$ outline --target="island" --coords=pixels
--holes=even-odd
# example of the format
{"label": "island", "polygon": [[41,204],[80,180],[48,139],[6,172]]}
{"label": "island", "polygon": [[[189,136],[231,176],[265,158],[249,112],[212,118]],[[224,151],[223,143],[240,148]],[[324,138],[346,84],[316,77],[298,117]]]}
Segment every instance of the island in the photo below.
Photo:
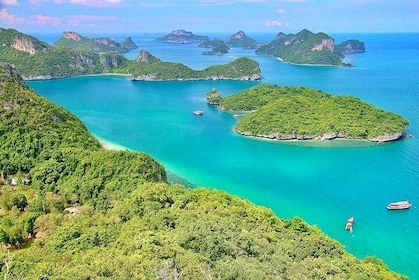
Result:
{"label": "island", "polygon": [[201,43],[198,44],[198,47],[208,48],[212,48],[212,50],[203,52],[202,54],[206,55],[223,54],[228,53],[229,48],[226,43],[222,40],[218,38],[213,38],[215,39],[205,41]]}
{"label": "island", "polygon": [[[200,71],[192,69],[180,63],[164,62],[153,56],[147,50],[142,50],[136,60],[129,60],[123,55],[116,53],[98,53],[65,47],[52,46],[33,37],[19,32],[13,29],[6,29],[0,28],[0,39],[4,42],[0,46],[0,61],[15,64],[19,72],[25,80],[40,80],[92,74],[107,74],[112,73],[130,75],[134,81],[175,80],[261,80],[261,75],[259,65],[256,61],[246,58],[239,58],[224,65],[214,65]],[[71,32],[75,40],[79,37]],[[124,42],[128,44],[129,40]]]}
{"label": "island", "polygon": [[296,34],[289,34],[279,33],[274,40],[256,49],[255,54],[262,54],[271,55],[278,58],[287,63],[299,64],[318,65],[345,66],[351,66],[351,65],[343,62],[342,59],[347,53],[356,53],[365,52],[365,45],[364,43],[354,39],[346,41],[336,45],[334,39],[326,34],[321,32],[316,34],[306,29],[304,29]]}
{"label": "island", "polygon": [[258,62],[245,57],[239,58],[231,62],[224,65],[216,65],[208,67],[202,70],[194,70],[180,63],[164,62],[154,56],[144,49],[139,54],[136,60],[132,61],[126,61],[119,69],[113,69],[114,73],[128,74],[136,81],[159,81],[176,80],[180,81],[191,80],[250,80],[252,81],[261,79],[261,73]]}
{"label": "island", "polygon": [[168,184],[165,168],[148,154],[104,149],[75,115],[43,98],[26,86],[16,69],[10,65],[0,63],[0,249],[2,254],[0,275],[2,279],[246,279],[320,279],[325,278],[348,279],[406,279],[401,275],[389,270],[382,260],[372,257],[360,260],[349,254],[339,242],[328,237],[315,226],[311,226],[298,217],[287,220],[278,218],[272,210],[252,204],[247,200],[220,191],[203,188],[189,188],[179,184]]}
{"label": "island", "polygon": [[86,51],[90,51],[98,53],[124,53],[130,50],[138,48],[138,46],[132,41],[131,37],[125,38],[123,42],[120,43],[112,39],[107,37],[99,38],[89,38],[82,36],[76,32],[66,31],[61,38],[53,43],[53,46],[59,48],[70,48],[76,50]]}
{"label": "island", "polygon": [[180,44],[198,43],[210,40],[211,39],[207,36],[196,35],[189,31],[186,31],[182,29],[177,29],[164,36],[156,38],[154,41],[159,42],[164,42]]}
{"label": "island", "polygon": [[240,118],[235,128],[237,133],[247,136],[252,136],[280,140],[317,140],[350,139],[368,140],[374,142],[385,142],[397,140],[403,138],[409,123],[405,118],[391,112],[387,112],[351,96],[334,96],[321,91],[305,87],[281,87],[276,85],[262,84],[241,92],[222,98],[218,94],[213,88],[207,95],[207,100],[213,104],[218,105],[221,110],[230,111],[245,111],[250,112],[245,116]]}
{"label": "island", "polygon": [[252,38],[247,36],[244,32],[245,31],[240,30],[234,34],[227,37],[225,41],[226,44],[231,47],[239,47],[249,49],[256,48],[258,44],[256,40]]}

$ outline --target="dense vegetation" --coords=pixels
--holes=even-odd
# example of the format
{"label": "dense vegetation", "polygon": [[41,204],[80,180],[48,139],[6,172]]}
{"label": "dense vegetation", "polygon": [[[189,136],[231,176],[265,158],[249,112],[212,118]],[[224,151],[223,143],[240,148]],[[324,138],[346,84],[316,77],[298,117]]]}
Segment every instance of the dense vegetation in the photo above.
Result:
{"label": "dense vegetation", "polygon": [[248,58],[242,57],[224,65],[217,65],[208,67],[202,70],[194,70],[183,64],[178,63],[164,62],[154,57],[145,61],[138,60],[132,61],[128,61],[117,70],[113,71],[117,73],[130,74],[134,79],[141,80],[184,80],[217,79],[260,79],[260,69],[257,62]]}
{"label": "dense vegetation", "polygon": [[348,40],[341,44],[335,46],[333,38],[324,33],[319,33],[315,34],[305,29],[298,33],[286,35],[282,33],[279,33],[274,40],[267,44],[260,47],[256,50],[256,54],[268,54],[279,58],[286,62],[300,64],[331,65],[345,65],[341,60],[345,53],[354,52],[361,52],[366,50],[363,43],[356,40]]}
{"label": "dense vegetation", "polygon": [[211,39],[208,36],[196,35],[189,31],[186,31],[182,29],[177,29],[179,30],[174,30],[168,34],[162,36],[155,39],[156,42],[183,43],[182,44],[186,43],[196,43],[206,41]]}
{"label": "dense vegetation", "polygon": [[229,48],[223,40],[216,38],[214,38],[214,39],[206,41],[203,42],[198,44],[199,47],[212,48],[212,50],[203,52],[203,54],[207,55],[216,54],[223,54],[228,53]]}
{"label": "dense vegetation", "polygon": [[[247,77],[255,77],[260,79],[260,70],[256,61],[246,58],[242,58],[225,65],[219,65],[211,67],[201,71],[193,70],[183,64],[177,63],[166,62],[156,59],[144,62],[127,60],[124,56],[118,54],[106,53],[97,54],[97,53],[63,47],[53,47],[34,38],[18,32],[12,29],[0,29],[0,39],[4,40],[4,44],[0,45],[0,60],[9,63],[14,64],[25,79],[45,79],[66,77],[79,75],[109,73],[122,73],[130,75],[135,79],[142,76],[147,77],[142,80],[177,80],[200,79],[247,79]],[[17,38],[25,43],[25,50],[19,50],[13,47],[13,42]]]}
{"label": "dense vegetation", "polygon": [[168,185],[163,167],[147,155],[129,152],[106,151],[99,147],[99,143],[88,133],[80,121],[68,112],[50,103],[27,88],[11,67],[0,68],[0,146],[1,152],[0,171],[4,178],[0,191],[0,277],[7,279],[275,279],[402,279],[400,275],[393,273],[378,259],[371,257],[361,261],[346,253],[340,244],[328,238],[315,227],[308,226],[302,219],[281,220],[268,210],[222,192],[205,189],[188,189],[180,185]]}
{"label": "dense vegetation", "polygon": [[229,46],[235,47],[250,48],[254,48],[257,46],[257,42],[256,40],[252,38],[247,36],[243,31],[240,31],[226,38],[225,43]]}
{"label": "dense vegetation", "polygon": [[354,97],[346,96],[333,96],[320,91],[304,87],[282,87],[264,84],[225,98],[221,100],[220,107],[225,110],[242,111],[255,111],[240,119],[236,127],[236,131],[243,134],[280,139],[330,139],[338,137],[344,138],[367,139],[374,141],[381,141],[379,137],[387,135],[401,137],[408,126],[408,121],[400,116],[377,108]]}
{"label": "dense vegetation", "polygon": [[102,53],[120,53],[127,52],[131,49],[137,48],[137,46],[132,42],[131,38],[127,38],[121,43],[118,42],[110,38],[89,38],[82,36],[75,32],[64,32],[63,36],[58,40],[53,43],[53,46],[57,48],[69,48],[80,51]]}

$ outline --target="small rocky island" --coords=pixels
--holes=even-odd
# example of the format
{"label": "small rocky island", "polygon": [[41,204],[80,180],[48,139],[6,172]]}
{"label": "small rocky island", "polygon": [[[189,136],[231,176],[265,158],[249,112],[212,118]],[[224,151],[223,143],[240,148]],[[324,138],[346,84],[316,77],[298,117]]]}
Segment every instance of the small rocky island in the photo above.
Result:
{"label": "small rocky island", "polygon": [[138,46],[132,41],[131,37],[125,38],[122,43],[120,43],[112,39],[107,37],[99,38],[89,38],[82,36],[76,32],[66,31],[61,38],[53,43],[53,47],[65,47],[77,50],[86,51],[92,51],[98,53],[124,53],[130,50],[138,48]]}
{"label": "small rocky island", "polygon": [[214,89],[207,93],[207,103],[217,105],[221,110],[230,111],[245,111],[250,112],[238,121],[235,131],[241,135],[259,137],[280,140],[321,140],[344,139],[360,139],[375,142],[387,142],[403,138],[409,123],[405,118],[396,114],[382,110],[354,97],[346,96],[333,96],[318,90],[302,87],[280,87],[276,85],[263,84],[224,98],[220,96],[218,90]]}
{"label": "small rocky island", "polygon": [[265,54],[274,56],[288,63],[300,64],[319,65],[351,66],[341,61],[345,56],[345,54],[365,52],[365,44],[357,40],[348,40],[339,44],[335,44],[335,39],[324,33],[314,33],[306,29],[305,29],[296,34],[290,34],[278,33],[274,40],[256,49],[256,54]]}
{"label": "small rocky island", "polygon": [[222,40],[218,38],[213,38],[215,39],[205,41],[201,43],[198,44],[198,47],[208,48],[212,48],[212,50],[203,52],[202,54],[207,55],[219,54],[223,54],[228,53],[229,48],[226,43]]}
{"label": "small rocky island", "polygon": [[256,40],[248,36],[241,30],[236,33],[232,35],[227,37],[225,41],[226,44],[231,47],[239,47],[249,49],[256,48],[257,44],[258,44]]}
{"label": "small rocky island", "polygon": [[168,34],[161,37],[156,38],[155,41],[158,42],[164,42],[180,44],[198,43],[210,40],[211,39],[207,36],[196,35],[189,31],[186,31],[182,29],[178,29],[173,31]]}

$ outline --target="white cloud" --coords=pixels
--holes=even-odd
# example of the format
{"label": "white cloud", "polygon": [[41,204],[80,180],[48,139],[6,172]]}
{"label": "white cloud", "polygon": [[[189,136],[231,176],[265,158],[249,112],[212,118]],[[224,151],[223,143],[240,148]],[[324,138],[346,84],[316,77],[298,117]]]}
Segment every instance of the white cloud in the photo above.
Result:
{"label": "white cloud", "polygon": [[283,9],[279,9],[278,8],[277,13],[281,14],[285,14],[285,10]]}
{"label": "white cloud", "polygon": [[287,22],[282,22],[275,20],[271,20],[273,21],[266,21],[265,25],[268,26],[287,26],[290,24]]}
{"label": "white cloud", "polygon": [[19,5],[18,1],[16,0],[0,0],[0,4],[5,5]]}
{"label": "white cloud", "polygon": [[8,24],[20,24],[25,22],[26,21],[22,18],[16,17],[14,15],[10,14],[6,8],[4,8],[0,10],[0,22],[4,22]]}

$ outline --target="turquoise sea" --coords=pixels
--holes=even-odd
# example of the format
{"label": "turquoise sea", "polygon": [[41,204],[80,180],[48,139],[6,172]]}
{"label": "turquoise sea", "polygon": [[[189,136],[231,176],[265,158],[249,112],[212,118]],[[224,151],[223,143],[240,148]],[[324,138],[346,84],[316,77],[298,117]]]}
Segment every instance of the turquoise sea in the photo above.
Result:
{"label": "turquoise sea", "polygon": [[[173,182],[180,182],[192,187],[201,186],[221,190],[247,199],[256,204],[270,208],[281,218],[301,217],[343,244],[350,253],[361,259],[367,256],[378,256],[393,270],[407,275],[412,279],[419,279],[419,33],[379,34],[332,34],[337,43],[354,38],[365,42],[367,52],[348,56],[345,60],[355,67],[321,67],[289,65],[272,57],[255,55],[253,50],[231,49],[229,54],[212,56],[200,55],[204,50],[192,44],[182,45],[152,42],[158,34],[144,34],[130,35],[140,48],[125,55],[133,60],[142,48],[165,61],[181,62],[195,69],[202,69],[210,65],[229,62],[238,57],[247,56],[258,61],[262,70],[263,80],[259,82],[218,81],[150,82],[133,82],[123,76],[92,76],[44,81],[32,81],[28,84],[42,95],[75,113],[96,137],[105,142],[122,148],[148,153],[164,164]],[[206,104],[206,93],[216,87],[226,96],[261,83],[273,83],[283,86],[307,86],[337,95],[352,95],[381,108],[403,115],[410,123],[407,133],[413,137],[387,144],[355,143],[349,141],[310,143],[279,142],[252,139],[234,134],[233,127],[240,116],[220,111]],[[409,199],[413,205],[411,209],[404,211],[387,211],[387,202]],[[352,215],[355,219],[353,235],[344,230],[345,222]],[[247,34],[260,41],[272,40],[276,34]],[[62,36],[49,34],[39,38],[52,42]],[[204,110],[203,117],[192,114],[195,109]],[[212,37],[226,38],[228,34],[206,34]],[[120,40],[127,36],[118,33],[114,38]]]}

